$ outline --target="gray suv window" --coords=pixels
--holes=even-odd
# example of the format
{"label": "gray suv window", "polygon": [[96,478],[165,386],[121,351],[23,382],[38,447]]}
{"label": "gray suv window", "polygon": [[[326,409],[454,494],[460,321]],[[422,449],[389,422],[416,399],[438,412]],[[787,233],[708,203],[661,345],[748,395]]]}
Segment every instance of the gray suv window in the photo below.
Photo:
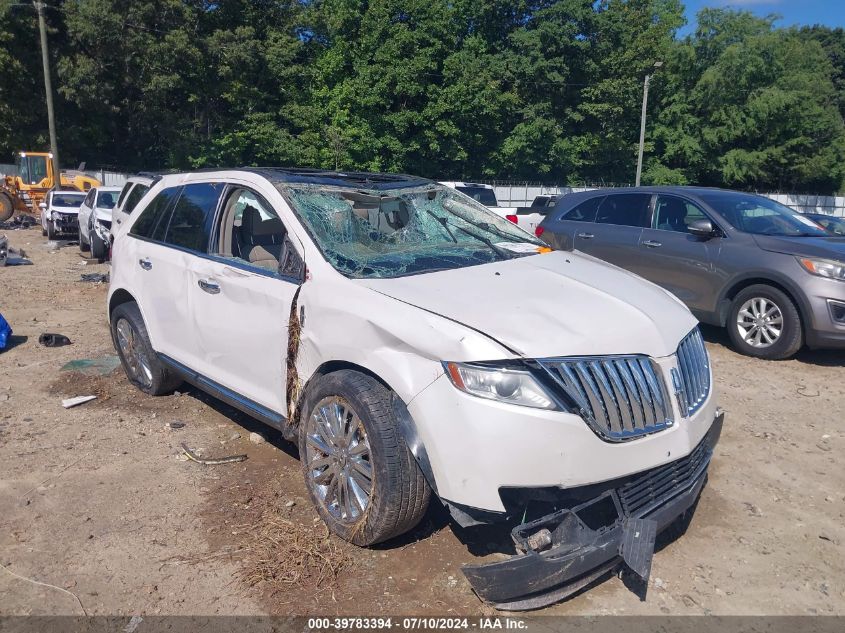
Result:
{"label": "gray suv window", "polygon": [[654,228],[662,230],[681,232],[688,232],[688,227],[693,221],[708,219],[702,210],[693,203],[675,196],[658,195],[655,203]]}
{"label": "gray suv window", "polygon": [[612,194],[607,196],[599,207],[596,219],[597,223],[646,228],[651,226],[649,209],[651,194]]}
{"label": "gray suv window", "polygon": [[595,222],[597,211],[601,203],[606,198],[603,196],[596,196],[581,203],[566,213],[561,219],[569,221]]}

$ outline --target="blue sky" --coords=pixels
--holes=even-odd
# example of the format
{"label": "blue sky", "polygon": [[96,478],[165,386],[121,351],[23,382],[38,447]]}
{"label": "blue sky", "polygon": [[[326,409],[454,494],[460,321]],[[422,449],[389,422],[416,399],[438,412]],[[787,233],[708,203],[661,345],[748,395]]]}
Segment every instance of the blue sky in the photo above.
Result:
{"label": "blue sky", "polygon": [[845,27],[845,0],[682,0],[686,6],[688,24],[680,32],[681,37],[688,34],[695,28],[695,14],[703,7],[729,7],[751,11],[755,14],[763,16],[774,13],[783,17],[777,22],[778,26],[822,24],[833,27]]}

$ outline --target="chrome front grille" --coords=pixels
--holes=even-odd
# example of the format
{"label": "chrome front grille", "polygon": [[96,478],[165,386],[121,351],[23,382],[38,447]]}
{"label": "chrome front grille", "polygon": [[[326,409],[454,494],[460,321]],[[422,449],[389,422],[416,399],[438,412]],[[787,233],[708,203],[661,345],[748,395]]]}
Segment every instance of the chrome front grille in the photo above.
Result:
{"label": "chrome front grille", "polygon": [[648,357],[640,355],[625,356],[587,357],[547,359],[539,361],[563,390],[577,405],[583,418],[603,438],[613,441],[622,441],[658,431],[672,425],[674,421],[673,412],[661,371]]}
{"label": "chrome front grille", "polygon": [[705,402],[710,392],[710,368],[709,357],[700,331],[697,327],[682,341],[677,350],[678,370],[673,372],[673,377],[681,411],[687,416],[694,414]]}

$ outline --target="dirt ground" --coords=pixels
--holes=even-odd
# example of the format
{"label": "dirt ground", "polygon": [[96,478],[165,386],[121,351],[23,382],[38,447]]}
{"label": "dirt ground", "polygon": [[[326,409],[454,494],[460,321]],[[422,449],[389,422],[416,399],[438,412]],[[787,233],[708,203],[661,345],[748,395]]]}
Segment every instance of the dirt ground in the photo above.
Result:
{"label": "dirt ground", "polygon": [[[106,285],[80,282],[81,273],[108,271],[107,265],[84,262],[76,245],[51,250],[37,228],[7,232],[11,246],[24,249],[34,265],[0,268],[0,311],[15,330],[10,348],[0,353],[0,564],[0,613],[7,614],[202,614],[464,614],[494,613],[473,595],[459,568],[507,547],[507,536],[494,530],[459,530],[436,503],[413,535],[371,550],[355,548],[326,535],[307,499],[294,447],[264,426],[189,388],[169,397],[150,398],[130,387],[120,367],[108,374],[61,370],[68,361],[113,355],[105,314]],[[708,482],[686,534],[656,552],[647,599],[643,602],[614,575],[568,601],[541,611],[545,614],[845,614],[845,473],[840,456],[845,446],[845,352],[804,352],[789,362],[763,362],[733,354],[720,330],[706,329],[719,398],[728,416]],[[184,459],[181,442],[207,456],[249,455],[244,462],[209,467]],[[70,346],[48,349],[37,342],[43,332],[60,332],[73,340]],[[97,395],[94,401],[65,411],[60,400],[76,395]],[[252,443],[250,432],[264,433],[267,442]]]}

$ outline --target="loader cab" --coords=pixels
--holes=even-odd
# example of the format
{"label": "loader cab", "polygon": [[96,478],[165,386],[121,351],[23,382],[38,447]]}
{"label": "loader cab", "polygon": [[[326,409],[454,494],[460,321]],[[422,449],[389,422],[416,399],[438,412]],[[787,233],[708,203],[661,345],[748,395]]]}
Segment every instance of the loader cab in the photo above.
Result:
{"label": "loader cab", "polygon": [[[25,187],[35,186],[46,187],[52,186],[53,182],[52,164],[48,159],[51,155],[44,153],[34,153],[22,152],[16,156],[16,164],[18,176],[21,185]],[[43,183],[44,179],[49,179],[49,183]]]}

